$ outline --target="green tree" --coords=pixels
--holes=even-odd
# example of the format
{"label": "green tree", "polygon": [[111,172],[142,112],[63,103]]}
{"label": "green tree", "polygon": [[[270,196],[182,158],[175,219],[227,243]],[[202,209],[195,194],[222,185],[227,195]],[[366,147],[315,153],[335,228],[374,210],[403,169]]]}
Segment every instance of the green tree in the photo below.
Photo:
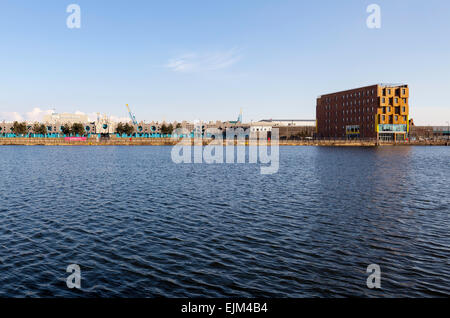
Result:
{"label": "green tree", "polygon": [[74,123],[72,126],[71,130],[72,134],[81,136],[85,135],[86,132],[83,124],[81,123]]}
{"label": "green tree", "polygon": [[172,126],[172,122],[167,128],[167,134],[172,134],[172,133],[174,129],[173,124]]}
{"label": "green tree", "polygon": [[20,136],[21,135],[25,135],[27,132],[28,131],[27,126],[25,122],[20,123],[16,121],[13,124],[13,131],[16,135]]}
{"label": "green tree", "polygon": [[118,122],[116,129],[116,133],[121,135],[124,134],[131,135],[135,130],[134,126],[133,126],[129,124],[128,123],[124,124],[120,122],[119,124]]}
{"label": "green tree", "polygon": [[161,127],[161,133],[163,134],[167,134],[168,128],[164,122]]}
{"label": "green tree", "polygon": [[64,124],[61,128],[61,132],[62,130],[63,134],[68,135],[71,133],[71,129],[70,125],[66,123],[67,124]]}
{"label": "green tree", "polygon": [[119,122],[116,127],[116,133],[120,135],[123,135],[125,132],[124,124],[121,122]]}
{"label": "green tree", "polygon": [[129,135],[133,134],[135,130],[134,126],[131,125],[127,123],[123,126],[124,132],[125,134]]}
{"label": "green tree", "polygon": [[33,133],[39,135],[43,135],[47,134],[47,129],[45,125],[43,124],[35,123],[32,128]]}

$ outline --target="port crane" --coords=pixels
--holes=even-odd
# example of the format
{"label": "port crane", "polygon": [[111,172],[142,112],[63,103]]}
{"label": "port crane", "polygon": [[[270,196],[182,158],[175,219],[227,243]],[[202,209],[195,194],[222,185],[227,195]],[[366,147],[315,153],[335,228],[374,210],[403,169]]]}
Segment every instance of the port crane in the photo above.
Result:
{"label": "port crane", "polygon": [[133,124],[136,125],[138,125],[138,123],[136,119],[134,114],[132,112],[128,104],[126,104],[127,109],[129,114],[130,119],[131,119]]}
{"label": "port crane", "polygon": [[242,124],[243,118],[243,111],[241,107],[240,113],[237,120],[235,121],[229,121],[229,123],[234,124]]}
{"label": "port crane", "polygon": [[240,125],[243,121],[243,111],[241,107],[240,112],[240,113],[238,117],[237,123],[240,123]]}

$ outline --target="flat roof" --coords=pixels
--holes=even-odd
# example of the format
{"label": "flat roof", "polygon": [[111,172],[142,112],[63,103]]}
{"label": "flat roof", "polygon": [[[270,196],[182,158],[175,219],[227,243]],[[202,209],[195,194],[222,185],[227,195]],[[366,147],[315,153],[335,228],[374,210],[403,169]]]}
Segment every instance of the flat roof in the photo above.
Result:
{"label": "flat roof", "polygon": [[409,84],[401,83],[378,83],[376,84],[353,88],[340,91],[337,91],[330,93],[323,94],[318,96],[318,98],[320,98],[324,96],[347,92],[355,90],[377,86],[386,87],[407,87],[408,85]]}
{"label": "flat roof", "polygon": [[380,83],[377,85],[384,87],[397,87],[408,86],[408,84],[404,83]]}

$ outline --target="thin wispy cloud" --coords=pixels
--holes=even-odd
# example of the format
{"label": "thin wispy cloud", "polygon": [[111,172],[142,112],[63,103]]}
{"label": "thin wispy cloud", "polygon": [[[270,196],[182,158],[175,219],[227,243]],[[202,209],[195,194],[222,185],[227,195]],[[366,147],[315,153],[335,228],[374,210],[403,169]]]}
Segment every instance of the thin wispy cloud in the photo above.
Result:
{"label": "thin wispy cloud", "polygon": [[192,53],[184,54],[175,58],[170,59],[165,66],[175,72],[179,72],[188,73],[212,71],[223,69],[230,67],[240,61],[242,57],[238,49],[231,49],[230,50],[217,52],[198,54],[200,53]]}

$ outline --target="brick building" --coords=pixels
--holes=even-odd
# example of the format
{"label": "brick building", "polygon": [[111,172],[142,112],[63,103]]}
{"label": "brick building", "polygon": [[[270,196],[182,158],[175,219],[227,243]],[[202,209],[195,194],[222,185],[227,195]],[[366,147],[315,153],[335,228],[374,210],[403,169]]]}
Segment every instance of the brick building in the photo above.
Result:
{"label": "brick building", "polygon": [[316,114],[317,122],[317,136],[324,138],[377,138],[383,140],[406,140],[409,129],[409,90],[408,85],[382,84],[368,86],[319,96],[317,100]]}

